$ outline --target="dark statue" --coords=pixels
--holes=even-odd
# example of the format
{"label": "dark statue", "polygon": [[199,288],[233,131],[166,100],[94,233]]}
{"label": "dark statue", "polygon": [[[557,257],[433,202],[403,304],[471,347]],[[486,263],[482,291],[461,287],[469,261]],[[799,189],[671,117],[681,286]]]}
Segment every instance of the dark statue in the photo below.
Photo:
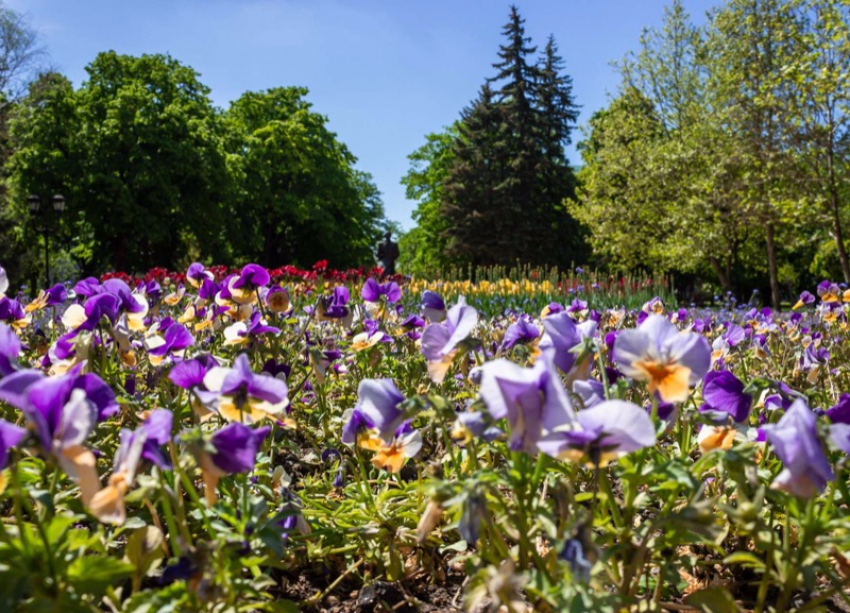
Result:
{"label": "dark statue", "polygon": [[385,235],[385,240],[378,244],[377,257],[381,263],[384,271],[384,275],[392,275],[396,274],[395,267],[395,262],[399,256],[399,248],[397,243],[391,240],[391,232],[387,231]]}

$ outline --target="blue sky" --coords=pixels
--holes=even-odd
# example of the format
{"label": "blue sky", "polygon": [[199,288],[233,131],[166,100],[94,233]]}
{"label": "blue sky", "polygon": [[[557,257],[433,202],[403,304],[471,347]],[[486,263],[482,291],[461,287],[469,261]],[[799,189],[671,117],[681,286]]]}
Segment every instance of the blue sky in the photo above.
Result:
{"label": "blue sky", "polygon": [[[53,66],[78,85],[86,78],[84,68],[100,51],[111,50],[126,54],[167,53],[199,72],[217,106],[225,107],[245,91],[290,85],[308,86],[314,109],[329,117],[331,128],[359,159],[358,167],[371,173],[383,195],[387,216],[410,228],[414,203],[406,200],[399,181],[408,169],[407,155],[424,143],[424,135],[451,123],[476,95],[485,78],[494,75],[493,67],[510,3],[485,0],[6,0],[6,5],[27,15],[41,36]],[[574,93],[581,108],[580,126],[615,93],[620,79],[609,64],[636,48],[641,29],[660,25],[666,0],[517,0],[528,34],[541,49],[549,34],[554,34],[574,83]],[[683,0],[687,10],[700,22],[715,0]],[[579,160],[573,148],[568,153],[573,164]]]}

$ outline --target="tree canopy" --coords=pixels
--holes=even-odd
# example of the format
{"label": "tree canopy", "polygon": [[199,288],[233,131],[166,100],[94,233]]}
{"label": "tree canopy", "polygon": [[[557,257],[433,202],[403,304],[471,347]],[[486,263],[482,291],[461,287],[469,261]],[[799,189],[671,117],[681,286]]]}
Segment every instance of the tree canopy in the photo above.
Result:
{"label": "tree canopy", "polygon": [[155,266],[180,267],[197,258],[230,263],[253,260],[272,267],[292,262],[308,266],[323,258],[339,268],[373,263],[372,248],[385,224],[380,194],[368,174],[355,169],[356,159],[326,126],[326,118],[312,111],[305,88],[285,87],[245,94],[224,111],[215,108],[197,72],[166,55],[127,56],[109,52],[100,54],[87,68],[88,78],[76,91],[63,76],[51,72],[37,79],[12,113],[11,156],[6,167],[11,188],[10,219],[18,219],[16,234],[21,245],[33,234],[24,205],[29,194],[64,194],[69,205],[58,248],[68,247],[86,271],[120,270],[141,271]]}

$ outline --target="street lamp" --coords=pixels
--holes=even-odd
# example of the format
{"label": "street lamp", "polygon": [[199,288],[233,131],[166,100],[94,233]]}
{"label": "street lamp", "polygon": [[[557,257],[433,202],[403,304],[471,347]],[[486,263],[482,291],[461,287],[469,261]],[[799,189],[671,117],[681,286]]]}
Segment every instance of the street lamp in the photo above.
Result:
{"label": "street lamp", "polygon": [[53,224],[58,220],[53,220],[52,217],[62,215],[64,211],[66,202],[64,196],[60,194],[54,194],[50,200],[52,207],[41,207],[41,198],[36,194],[32,194],[27,197],[27,202],[30,214],[34,219],[38,220],[37,231],[43,235],[45,246],[45,272],[46,286],[50,284],[50,261],[49,240]]}

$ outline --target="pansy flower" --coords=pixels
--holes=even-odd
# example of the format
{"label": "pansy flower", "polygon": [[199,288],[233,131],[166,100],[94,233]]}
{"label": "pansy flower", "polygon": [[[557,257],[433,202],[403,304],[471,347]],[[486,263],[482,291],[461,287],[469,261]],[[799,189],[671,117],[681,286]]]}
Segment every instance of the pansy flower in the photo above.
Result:
{"label": "pansy flower", "polygon": [[32,315],[26,312],[24,308],[17,299],[11,299],[5,296],[0,299],[0,321],[9,325],[15,328],[20,329],[27,327],[32,322]]}
{"label": "pansy flower", "polygon": [[395,385],[391,379],[362,379],[358,386],[358,401],[353,410],[346,411],[344,416],[345,424],[343,428],[341,439],[343,443],[363,445],[365,441],[376,436],[386,443],[390,443],[394,437],[397,430],[405,420],[404,413],[400,405],[405,401],[404,397]]}
{"label": "pansy flower", "polygon": [[658,393],[664,402],[682,402],[688,398],[691,386],[696,385],[709,369],[711,360],[711,349],[705,338],[695,333],[681,332],[663,316],[651,315],[636,329],[621,331],[616,340],[614,348],[614,359],[621,371],[632,379],[648,381],[648,389],[651,394]]}
{"label": "pansy flower", "polygon": [[446,317],[447,312],[445,303],[441,296],[435,292],[430,290],[424,290],[421,299],[421,304],[424,318],[430,323],[438,323],[443,321]]}
{"label": "pansy flower", "polygon": [[[536,351],[536,345],[540,337],[540,330],[525,317],[519,317],[517,321],[510,325],[505,333],[501,346],[503,351],[509,351],[517,344],[531,345]],[[532,353],[537,353],[533,350]]]}
{"label": "pansy flower", "polygon": [[429,325],[423,333],[421,340],[422,353],[428,362],[428,372],[431,379],[437,383],[441,383],[458,350],[458,345],[470,336],[478,321],[478,314],[476,310],[467,304],[465,299],[462,295],[456,304],[449,310],[445,321],[438,324],[434,323]]}
{"label": "pansy flower", "polygon": [[357,334],[351,339],[351,348],[357,352],[370,349],[380,343],[392,343],[393,341],[389,335],[380,330],[375,330],[371,332],[368,330]]}
{"label": "pansy flower", "polygon": [[361,290],[361,296],[365,302],[376,303],[380,301],[382,297],[386,297],[387,302],[391,304],[397,303],[401,298],[401,290],[396,282],[390,282],[381,284],[373,278],[369,278],[364,284]]}
{"label": "pansy flower", "polygon": [[256,457],[262,443],[271,430],[268,426],[253,429],[241,423],[234,422],[215,432],[204,444],[190,443],[190,447],[197,458],[205,484],[205,499],[211,507],[217,500],[216,488],[221,478],[225,475],[252,472],[256,463]]}
{"label": "pansy flower", "polygon": [[825,280],[817,285],[817,293],[823,303],[836,303],[840,302],[843,293],[838,284]]}
{"label": "pansy flower", "polygon": [[186,275],[186,279],[193,287],[198,288],[206,281],[214,281],[214,274],[210,271],[205,269],[203,264],[196,262],[189,266]]}
{"label": "pansy flower", "polygon": [[268,285],[270,281],[270,276],[267,270],[262,266],[255,264],[248,264],[242,268],[239,274],[231,278],[227,286],[231,295],[230,299],[237,303],[242,304],[252,303],[256,298],[257,291],[262,288]]}
{"label": "pansy flower", "polygon": [[67,475],[79,485],[83,504],[88,507],[92,498],[100,488],[94,453],[82,445],[98,421],[98,407],[87,395],[85,385],[77,386],[78,380],[70,375],[49,378],[36,371],[24,370],[3,378],[0,382],[0,399],[21,410],[34,430],[44,452],[54,457]]}
{"label": "pansy flower", "polygon": [[32,312],[41,309],[55,307],[63,304],[67,301],[68,295],[67,288],[62,284],[56,284],[48,290],[41,290],[36,298],[25,307],[25,312]]}
{"label": "pansy flower", "polygon": [[159,447],[169,442],[172,423],[172,413],[162,408],[152,412],[148,418],[134,431],[124,428],[119,433],[119,444],[113,463],[113,471],[106,486],[95,494],[91,501],[89,511],[102,522],[119,525],[126,521],[126,509],[123,498],[132,486],[142,460],[147,459],[161,468],[170,468],[171,464]]}
{"label": "pansy flower", "polygon": [[545,430],[553,430],[558,427],[568,426],[575,423],[575,413],[557,372],[547,356],[543,354],[542,359],[536,361],[532,368],[524,368],[505,359],[500,359],[484,364],[481,368],[480,395],[493,419],[506,419],[510,426],[509,449],[516,451],[520,450],[532,455],[537,453],[537,444]]}
{"label": "pansy flower", "polygon": [[850,425],[850,394],[846,393],[841,393],[837,403],[825,412],[827,416],[834,425],[840,423]]}
{"label": "pansy flower", "polygon": [[269,311],[273,313],[284,313],[290,310],[291,306],[290,296],[288,290],[278,285],[276,285],[269,289],[265,297],[266,305]]}
{"label": "pansy flower", "polygon": [[426,324],[425,319],[417,315],[410,315],[397,325],[398,334],[405,334],[412,340],[417,340],[422,337],[420,330],[425,327]]}
{"label": "pansy flower", "polygon": [[578,318],[586,316],[588,312],[588,305],[587,301],[576,298],[572,300],[572,301],[565,311],[570,314],[575,318]]}
{"label": "pansy flower", "polygon": [[782,463],[784,468],[774,480],[771,487],[782,490],[801,497],[807,498],[823,492],[827,483],[835,478],[834,474],[817,435],[816,418],[803,399],[797,399],[776,424],[767,424],[762,427],[773,450]]}
{"label": "pansy flower", "polygon": [[162,336],[158,335],[149,336],[145,341],[145,346],[150,360],[153,365],[158,365],[162,363],[171,356],[183,357],[186,349],[194,344],[195,340],[193,335],[181,324],[175,322],[169,325]]}
{"label": "pansy flower", "polygon": [[[408,419],[396,431],[393,438],[388,444],[379,438],[368,439],[369,443],[361,445],[375,450],[375,454],[370,461],[375,467],[391,473],[399,473],[406,460],[416,457],[421,449],[422,445],[421,433],[412,427]],[[370,448],[369,442],[375,446]]]}
{"label": "pansy flower", "polygon": [[334,287],[330,296],[324,296],[319,300],[317,317],[322,320],[341,320],[343,325],[347,327],[351,325],[352,317],[351,311],[348,305],[350,298],[349,290],[344,286],[339,285]]}
{"label": "pansy flower", "polygon": [[217,395],[217,411],[225,420],[251,423],[267,418],[276,419],[284,415],[289,404],[287,384],[283,381],[265,374],[256,374],[252,372],[246,354],[240,354],[235,360],[232,368],[214,367],[205,373],[203,381],[207,389]]}
{"label": "pansy flower", "polygon": [[0,419],[0,471],[4,470],[6,466],[9,452],[12,448],[17,447],[27,434],[27,430],[2,419]]}
{"label": "pansy flower", "polygon": [[207,373],[214,368],[219,366],[218,362],[211,354],[202,354],[193,359],[181,361],[170,371],[168,377],[176,385],[189,391],[191,395],[191,404],[202,422],[214,414],[218,407],[218,394],[207,389],[204,380]]}
{"label": "pansy flower", "polygon": [[579,356],[573,350],[585,339],[592,338],[595,333],[597,326],[596,322],[590,320],[577,325],[567,312],[563,312],[547,316],[543,321],[544,333],[539,345],[541,351],[550,353],[554,363],[562,372],[567,373],[571,371]]}
{"label": "pansy flower", "polygon": [[814,295],[807,291],[803,291],[800,295],[798,300],[791,309],[795,310],[804,306],[813,304],[816,300]]}
{"label": "pansy flower", "polygon": [[20,340],[14,331],[7,325],[0,323],[0,378],[4,377],[13,373],[19,369],[18,360],[21,350],[21,344]]}
{"label": "pansy flower", "polygon": [[553,315],[565,311],[564,306],[556,302],[552,302],[547,305],[541,310],[540,318],[544,319],[550,315]]}
{"label": "pansy flower", "polygon": [[224,345],[239,345],[246,344],[257,337],[264,334],[279,334],[281,329],[267,325],[266,321],[262,319],[262,314],[258,311],[254,311],[248,320],[237,322],[224,329]]}
{"label": "pansy flower", "polygon": [[663,302],[660,297],[656,296],[645,303],[644,304],[641,309],[642,312],[649,314],[662,315],[665,310],[665,306]]}
{"label": "pansy flower", "polygon": [[537,446],[540,451],[552,457],[586,463],[595,467],[605,467],[610,461],[641,449],[653,446],[656,440],[656,431],[651,419],[643,409],[632,403],[619,400],[609,400],[576,413],[574,423],[567,428],[556,429],[538,441]]}
{"label": "pansy flower", "polygon": [[707,372],[703,382],[703,394],[704,403],[699,410],[704,413],[710,413],[724,420],[727,416],[737,423],[744,423],[748,420],[753,399],[751,395],[746,393],[744,383],[727,370]]}
{"label": "pansy flower", "polygon": [[830,359],[830,352],[822,347],[816,347],[814,343],[810,343],[804,350],[800,359],[799,366],[801,371],[807,373],[807,381],[812,384],[816,383],[821,367],[828,363]]}

